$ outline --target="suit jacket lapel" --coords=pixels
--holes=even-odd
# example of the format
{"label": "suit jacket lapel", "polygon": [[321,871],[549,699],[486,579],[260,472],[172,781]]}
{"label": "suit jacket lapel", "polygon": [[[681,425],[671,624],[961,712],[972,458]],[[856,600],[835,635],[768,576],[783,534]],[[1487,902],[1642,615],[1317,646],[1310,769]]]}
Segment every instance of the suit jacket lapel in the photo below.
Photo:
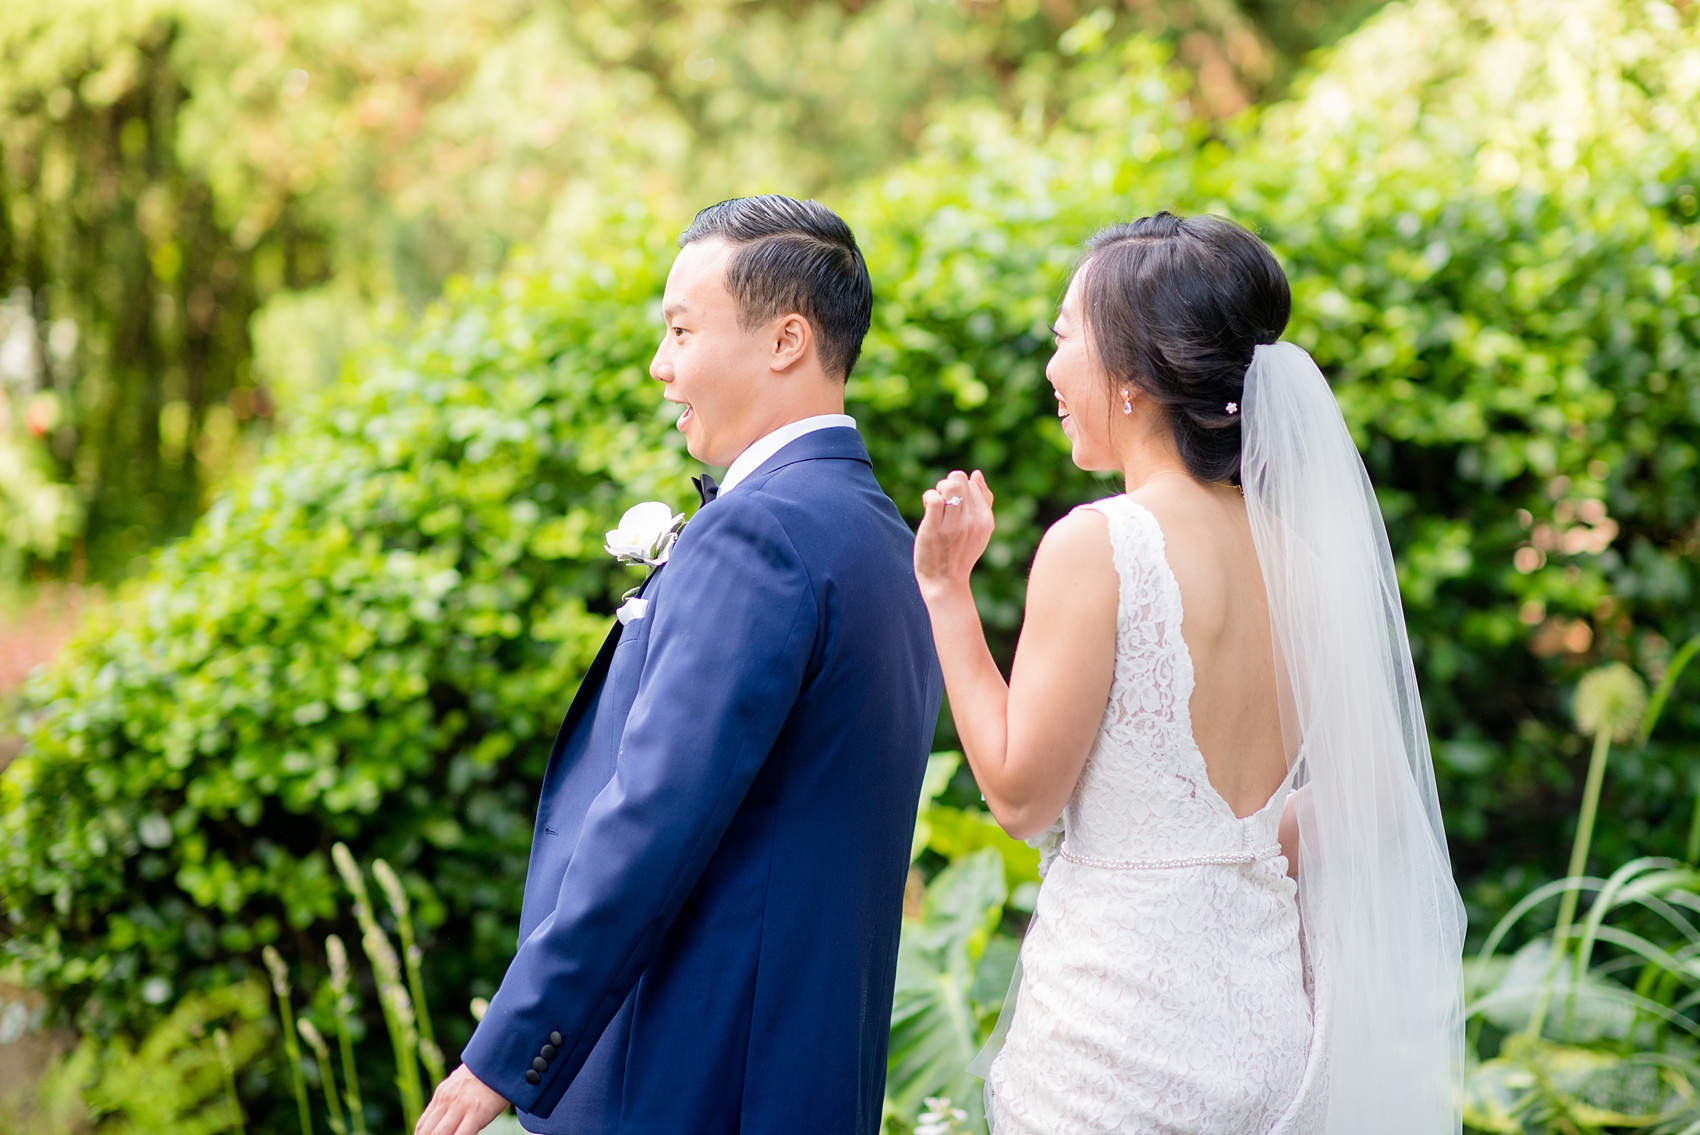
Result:
{"label": "suit jacket lapel", "polygon": [[[551,766],[561,753],[573,729],[599,694],[626,625],[616,619],[587,671],[563,720],[550,754]],[[638,597],[642,596],[665,567],[664,563],[654,568],[638,588]]]}

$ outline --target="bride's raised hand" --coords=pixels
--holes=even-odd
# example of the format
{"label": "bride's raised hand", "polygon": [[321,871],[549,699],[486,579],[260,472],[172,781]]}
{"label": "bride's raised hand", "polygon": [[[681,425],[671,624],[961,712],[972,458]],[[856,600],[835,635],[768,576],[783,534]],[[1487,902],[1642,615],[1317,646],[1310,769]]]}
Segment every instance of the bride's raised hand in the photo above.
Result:
{"label": "bride's raised hand", "polygon": [[917,535],[914,550],[915,571],[924,596],[957,587],[965,587],[973,567],[985,550],[995,526],[992,508],[994,497],[978,469],[970,476],[957,469],[923,495],[925,513]]}

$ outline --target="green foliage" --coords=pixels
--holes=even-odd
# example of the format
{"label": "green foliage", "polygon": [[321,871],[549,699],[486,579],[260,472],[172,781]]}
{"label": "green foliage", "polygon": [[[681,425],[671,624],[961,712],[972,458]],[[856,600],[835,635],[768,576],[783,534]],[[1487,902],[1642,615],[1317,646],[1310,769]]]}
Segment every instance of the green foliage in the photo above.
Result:
{"label": "green foliage", "polygon": [[[64,564],[87,559],[88,547],[70,548],[72,536],[91,535],[96,563],[121,570],[159,534],[181,533],[202,507],[200,472],[218,473],[229,465],[240,420],[270,413],[248,383],[248,319],[268,290],[255,268],[267,258],[297,261],[301,244],[287,216],[253,234],[235,234],[203,172],[186,168],[179,156],[190,88],[177,58],[179,31],[168,3],[82,4],[8,6],[0,14],[0,44],[8,63],[0,82],[0,284],[17,308],[14,332],[23,349],[0,379],[0,402],[36,415],[35,436],[11,437],[0,422],[0,447],[24,443],[55,484],[74,486],[86,507],[60,514],[52,541],[14,542],[0,557]],[[292,273],[297,285],[316,281],[308,268]]]}
{"label": "green foliage", "polygon": [[[1694,116],[1700,20],[1692,8],[1600,2],[1578,5],[1438,3],[1391,8],[1336,49],[1295,99],[1250,122],[1225,151],[1199,139],[1198,124],[1161,108],[1155,75],[1115,50],[1107,61],[1120,78],[1075,101],[1060,128],[1034,138],[974,120],[936,138],[932,152],[874,188],[857,213],[896,299],[852,385],[875,434],[901,436],[880,455],[887,483],[921,484],[938,469],[984,467],[999,490],[1000,526],[979,591],[989,624],[1007,636],[1019,614],[1020,573],[1042,526],[1095,488],[1065,466],[1040,369],[1047,352],[1041,327],[1077,241],[1101,222],[1166,205],[1227,211],[1272,240],[1295,282],[1293,339],[1310,348],[1330,375],[1380,491],[1396,553],[1457,862],[1480,912],[1501,910],[1534,864],[1551,864],[1587,760],[1566,719],[1564,692],[1585,668],[1610,659],[1631,659],[1658,676],[1676,643],[1700,630],[1693,613],[1700,511],[1700,297],[1695,278],[1700,229]],[[1609,806],[1634,820],[1601,833],[1602,851],[1617,861],[1634,845],[1680,849],[1700,712],[1674,704],[1662,743],[1622,763]]]}
{"label": "green foliage", "polygon": [[969,1062],[987,1040],[1002,1007],[1015,969],[1023,913],[1032,911],[1027,895],[1037,887],[1037,852],[1005,835],[983,808],[953,808],[936,802],[961,766],[961,754],[952,752],[930,756],[920,799],[913,859],[926,850],[928,861],[944,863],[916,900],[921,868],[913,870],[900,947],[888,1065],[885,1128],[889,1135],[905,1135],[911,1131],[941,1135],[963,1129],[984,1132],[983,1106],[977,1078],[965,1072]]}
{"label": "green foliage", "polygon": [[6,392],[0,390],[0,578],[11,582],[21,574],[24,564],[33,559],[51,559],[58,555],[81,528],[82,510],[73,489],[56,481],[49,462],[26,430],[12,428]]}
{"label": "green foliage", "polygon": [[[417,1122],[427,1096],[445,1077],[444,1061],[432,1035],[409,899],[397,874],[381,859],[371,864],[404,951],[400,957],[380,922],[361,869],[343,843],[332,847],[333,859],[350,895],[394,1057],[394,1085],[400,1102],[402,1128],[410,1130]],[[367,1117],[350,1035],[350,973],[346,949],[334,934],[326,939],[328,970],[318,1007],[334,1021],[341,1057],[340,1079],[322,1030],[306,1014],[297,1019],[288,964],[274,947],[267,945],[261,952],[271,980],[294,1096],[297,1123],[303,1135],[311,1135],[314,1127],[307,1080],[317,1080],[332,1135],[358,1135],[366,1130]],[[312,1053],[309,1066],[295,1040],[298,1035]],[[402,956],[408,957],[404,984]]]}
{"label": "green foliage", "polygon": [[[1657,676],[1676,643],[1694,635],[1700,500],[1700,256],[1700,135],[1692,109],[1700,99],[1700,18],[1692,6],[1591,0],[1562,5],[1463,1],[1393,7],[1333,51],[1297,100],[1266,115],[1220,193],[1232,211],[1263,226],[1295,280],[1294,338],[1328,371],[1383,497],[1399,568],[1458,868],[1486,914],[1529,879],[1512,865],[1556,864],[1554,818],[1570,813],[1584,765],[1582,743],[1566,727],[1563,692],[1582,671],[1606,659],[1631,660]],[[1619,862],[1640,848],[1679,849],[1700,718],[1693,703],[1672,707],[1665,742],[1616,769],[1610,807],[1623,821],[1600,833],[1600,852]]]}
{"label": "green foliage", "polygon": [[[759,187],[807,193],[862,177],[907,158],[924,123],[966,99],[1049,112],[1083,46],[1124,40],[1137,26],[1088,0],[1034,2],[624,0],[466,5],[440,0],[73,0],[5,6],[0,23],[0,295],[20,295],[35,348],[12,376],[12,402],[41,404],[59,419],[50,437],[12,439],[88,500],[85,553],[98,572],[120,574],[160,536],[180,533],[203,508],[205,491],[242,459],[241,433],[325,372],[334,372],[341,344],[362,336],[362,311],[376,302],[423,303],[454,273],[498,267],[512,248],[552,233],[590,233],[595,201],[639,189],[676,209]],[[1282,47],[1264,33],[1256,5],[1184,3],[1145,7],[1146,31],[1179,37],[1216,110],[1236,110],[1286,70],[1291,59],[1377,0],[1316,0],[1312,25],[1268,14]],[[8,518],[0,530],[14,557],[64,565],[74,560],[61,541],[19,540]],[[0,451],[0,519],[14,511],[6,448]],[[55,521],[83,535],[78,509]]]}
{"label": "green foliage", "polygon": [[[1464,1111],[1466,1129],[1499,1135],[1592,1135],[1626,1128],[1664,1133],[1693,1132],[1700,1122],[1700,971],[1694,964],[1700,953],[1700,873],[1665,858],[1637,857],[1603,880],[1583,874],[1610,741],[1650,736],[1662,712],[1662,702],[1649,703],[1640,676],[1619,662],[1593,670],[1579,682],[1574,703],[1577,729],[1594,735],[1594,749],[1567,876],[1530,892],[1493,926],[1478,956],[1466,962],[1469,1042]],[[1528,917],[1555,897],[1560,900],[1551,934],[1527,934]],[[1519,932],[1528,939],[1510,959],[1496,953]],[[1573,918],[1583,894],[1592,896],[1585,919],[1577,926]]]}
{"label": "green foliage", "polygon": [[382,855],[399,868],[423,926],[439,932],[435,979],[464,991],[488,991],[510,949],[531,826],[532,797],[554,726],[631,578],[600,553],[601,533],[636,498],[687,494],[685,469],[645,377],[654,294],[667,258],[654,232],[559,270],[463,290],[398,350],[377,356],[276,447],[267,463],[129,593],[121,615],[89,627],[71,659],[38,686],[31,749],[3,778],[8,948],[28,956],[32,982],[91,998],[88,1025],[148,1015],[144,981],[182,991],[246,968],[230,962],[337,915],[328,843],[345,837],[362,859]]}
{"label": "green foliage", "polygon": [[[326,939],[330,1009],[335,1024],[341,1068],[343,1095],[349,1121],[351,1135],[366,1135],[365,1113],[353,1045],[353,1022],[355,1006],[351,992],[351,972],[345,946],[340,938],[333,934]],[[322,1083],[329,1095],[334,1095],[336,1075],[328,1059],[320,1057],[323,1070]],[[334,1113],[337,1105],[328,1101],[328,1108]]]}
{"label": "green foliage", "polygon": [[[1650,739],[1668,701],[1688,666],[1700,652],[1700,634],[1686,641],[1669,659],[1647,705],[1637,740],[1638,744],[1645,746]],[[1691,854],[1688,859],[1692,860],[1696,857]]]}
{"label": "green foliage", "polygon": [[1025,566],[1046,526],[1078,502],[1119,490],[1074,468],[1043,370],[1051,348],[1047,326],[1085,236],[1131,210],[1177,200],[1198,171],[1205,126],[1187,110],[1184,85],[1166,67],[1167,53],[1157,45],[1138,40],[1103,49],[1080,62],[1074,77],[1079,89],[1062,121],[1048,130],[1029,117],[1015,124],[982,110],[942,120],[929,135],[927,151],[901,170],[871,182],[845,204],[876,279],[876,310],[860,363],[849,381],[848,400],[868,439],[882,482],[912,520],[919,520],[919,494],[950,468],[985,469],[998,493],[997,528],[975,582],[982,613],[999,656],[1010,657],[1024,597]]}
{"label": "green foliage", "polygon": [[82,510],[74,490],[58,481],[51,460],[38,442],[59,427],[59,405],[55,396],[29,390],[39,347],[33,315],[24,296],[0,299],[0,581],[15,581],[27,559],[52,560],[81,528]]}
{"label": "green foliage", "polygon": [[[180,991],[246,971],[260,947],[337,918],[327,846],[338,838],[399,868],[433,951],[436,987],[487,993],[511,949],[535,791],[552,730],[632,576],[601,553],[601,535],[635,499],[685,500],[687,465],[646,372],[671,224],[640,213],[608,218],[599,240],[545,268],[523,263],[499,279],[457,286],[427,320],[369,355],[280,439],[252,477],[238,486],[33,689],[29,748],[0,781],[0,887],[13,933],[5,947],[28,964],[31,979],[95,1026],[149,1016],[145,981]],[[904,280],[886,302],[853,396],[867,415],[879,467],[900,500],[913,500],[940,460],[940,441],[968,439],[978,407],[997,413],[992,440],[1035,490],[1067,472],[1049,444],[1027,445],[1040,378],[1035,334],[1068,253],[1034,215],[1002,238],[1020,236],[1011,259],[1051,282],[1023,289],[1003,328],[1026,338],[1012,350],[991,321],[999,264],[979,264],[977,217],[939,210],[920,233],[894,224],[869,238],[881,280]],[[1006,567],[1031,548],[1031,532],[1002,537],[993,562]],[[1019,584],[1000,577],[1003,627],[1012,627]],[[466,1035],[465,1021],[445,1025],[450,1050]],[[1166,110],[1159,103],[1129,118],[1155,124]],[[987,383],[1020,395],[986,404]],[[878,202],[902,209],[898,182]],[[940,360],[949,365],[944,384],[929,378]]]}
{"label": "green foliage", "polygon": [[934,753],[929,760],[913,842],[914,856],[926,848],[947,862],[955,862],[986,848],[994,849],[1004,864],[1007,888],[1012,895],[1024,884],[1033,882],[1038,876],[1039,854],[1036,848],[1010,838],[985,809],[976,807],[954,807],[937,801],[962,766],[961,753]]}
{"label": "green foliage", "polygon": [[[1688,1131],[1700,1118],[1700,1020],[1694,1012],[1700,990],[1693,963],[1700,941],[1694,922],[1700,911],[1700,875],[1668,860],[1638,858],[1605,879],[1572,876],[1535,890],[1494,928],[1480,955],[1468,964],[1472,1046],[1465,1105],[1467,1129],[1515,1135],[1550,1132],[1593,1133],[1630,1128],[1669,1132]],[[1560,926],[1551,937],[1536,937],[1507,960],[1494,953],[1521,920],[1555,897],[1569,898],[1585,891],[1594,897],[1579,927]]]}
{"label": "green foliage", "polygon": [[[309,1135],[316,1128],[307,1085],[317,1083],[332,1135],[357,1135],[368,1128],[349,1032],[350,970],[342,942],[333,935],[326,943],[330,969],[321,998],[311,998],[299,1017],[289,963],[269,944],[261,951],[270,982],[283,1059],[278,1061],[277,1045],[259,1044],[268,1003],[259,981],[186,996],[133,1050],[120,1039],[105,1043],[92,1037],[57,1062],[37,1087],[0,1099],[0,1123],[21,1135],[73,1135],[90,1127],[117,1135],[245,1130],[245,1119],[236,1084],[239,1075],[281,1063],[293,1090],[294,1115],[272,1119]],[[372,907],[363,872],[340,843],[332,849],[361,927],[375,995],[391,1029],[403,1123],[408,1128],[418,1117],[423,1093],[443,1079],[443,1059],[431,1042],[418,958],[410,956],[404,984],[401,960]],[[417,955],[410,903],[395,872],[379,859],[371,865],[405,955]],[[310,1015],[333,1018],[342,1058],[340,1076],[323,1034]],[[312,1060],[305,1060],[297,1037],[306,1044]],[[419,1064],[424,1064],[428,1080],[419,1083]]]}
{"label": "green foliage", "polygon": [[119,1037],[106,1041],[86,1037],[72,1053],[53,1063],[37,1087],[37,1099],[24,1105],[10,1100],[0,1111],[6,1130],[17,1135],[72,1135],[93,1130],[105,1135],[213,1135],[242,1128],[242,1114],[226,1090],[224,1059],[243,1064],[253,1061],[264,1048],[266,995],[261,984],[250,982],[186,998],[136,1044]]}
{"label": "green foliage", "polygon": [[285,1053],[290,1069],[301,1135],[312,1135],[312,1130],[306,1080],[300,1049],[300,1039],[291,1002],[292,992],[287,965],[274,947],[267,945],[262,952],[262,957],[270,976],[273,993],[276,998]]}
{"label": "green foliage", "polygon": [[[1639,675],[1624,663],[1610,663],[1586,674],[1577,685],[1574,703],[1577,730],[1593,737],[1592,751],[1566,877],[1579,879],[1585,871],[1612,740],[1625,741],[1639,733],[1648,708],[1646,688]],[[1570,888],[1562,898],[1553,934],[1553,965],[1561,965],[1580,891]],[[1526,1029],[1531,1038],[1540,1037],[1548,1005],[1544,993]]]}
{"label": "green foliage", "polygon": [[888,1067],[887,1108],[900,1116],[914,1116],[927,1096],[947,1096],[969,1111],[974,1124],[984,1121],[977,1079],[966,1069],[985,1040],[1001,1006],[1014,965],[1015,942],[995,935],[1007,896],[1000,856],[988,847],[950,864],[927,887],[919,916],[905,920],[899,955]]}

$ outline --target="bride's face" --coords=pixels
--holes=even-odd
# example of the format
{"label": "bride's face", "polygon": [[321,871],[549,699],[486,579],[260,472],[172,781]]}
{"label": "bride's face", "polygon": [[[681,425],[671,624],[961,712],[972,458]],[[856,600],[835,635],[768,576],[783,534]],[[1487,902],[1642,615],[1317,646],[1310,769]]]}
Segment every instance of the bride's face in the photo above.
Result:
{"label": "bride's face", "polygon": [[1121,469],[1112,436],[1121,406],[1112,404],[1111,381],[1091,346],[1083,318],[1082,271],[1075,273],[1052,328],[1056,350],[1046,368],[1046,376],[1055,391],[1062,427],[1072,444],[1072,460],[1081,468],[1092,472]]}

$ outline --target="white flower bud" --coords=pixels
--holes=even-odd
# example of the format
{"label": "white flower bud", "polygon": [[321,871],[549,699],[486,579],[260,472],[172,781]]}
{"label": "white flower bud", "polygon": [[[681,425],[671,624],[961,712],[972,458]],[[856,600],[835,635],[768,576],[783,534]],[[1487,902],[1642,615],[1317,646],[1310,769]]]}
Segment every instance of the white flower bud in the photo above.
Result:
{"label": "white flower bud", "polygon": [[669,506],[662,502],[651,501],[634,506],[623,515],[618,528],[606,534],[605,551],[623,562],[648,564],[655,566],[666,562],[678,529],[684,518],[683,514],[674,514]]}

